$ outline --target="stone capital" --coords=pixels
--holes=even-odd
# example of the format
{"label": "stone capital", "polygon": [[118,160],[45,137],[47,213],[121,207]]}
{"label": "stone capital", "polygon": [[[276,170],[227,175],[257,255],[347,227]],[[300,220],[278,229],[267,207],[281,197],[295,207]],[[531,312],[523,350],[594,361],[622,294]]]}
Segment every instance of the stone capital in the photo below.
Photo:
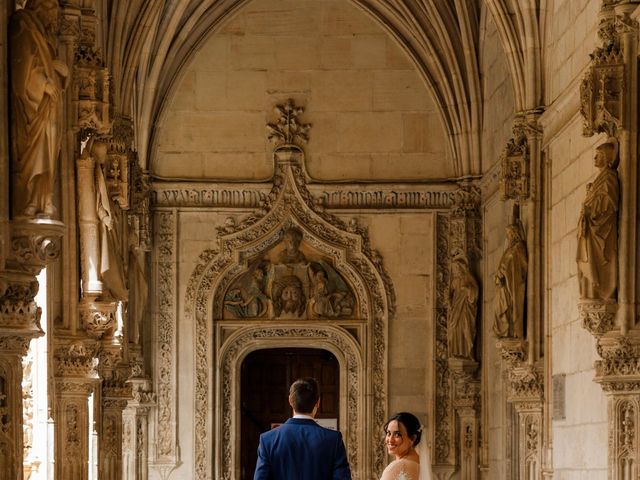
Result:
{"label": "stone capital", "polygon": [[544,383],[543,374],[537,366],[526,363],[511,367],[508,374],[508,399],[511,403],[525,405],[527,409],[541,409],[544,390]]}
{"label": "stone capital", "polygon": [[477,403],[479,399],[480,386],[480,382],[477,375],[479,365],[476,361],[460,358],[449,358],[448,362],[450,374],[453,381],[453,404],[459,415],[464,415],[464,412],[476,412]]}
{"label": "stone capital", "polygon": [[17,276],[36,277],[46,265],[59,257],[61,249],[61,240],[64,230],[64,224],[58,221],[44,218],[40,219],[18,218],[11,222],[9,246],[6,262],[6,271],[3,275],[15,280]]}
{"label": "stone capital", "polygon": [[600,337],[597,342],[597,351],[601,358],[595,362],[596,375],[594,380],[601,385],[604,391],[608,393],[640,393],[640,336],[633,332],[625,336],[619,334]]}
{"label": "stone capital", "polygon": [[[66,343],[56,346],[54,353],[54,371],[57,384],[93,384],[99,379],[96,370],[98,361],[96,357],[98,345],[96,341],[89,339],[72,339]],[[74,390],[71,385],[68,390]]]}

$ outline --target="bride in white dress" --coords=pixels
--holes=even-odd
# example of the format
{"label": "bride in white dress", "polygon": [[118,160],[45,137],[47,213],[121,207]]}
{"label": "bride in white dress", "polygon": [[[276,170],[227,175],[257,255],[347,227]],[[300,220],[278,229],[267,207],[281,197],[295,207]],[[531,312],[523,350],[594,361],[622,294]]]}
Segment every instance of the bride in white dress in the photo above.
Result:
{"label": "bride in white dress", "polygon": [[381,480],[431,480],[430,463],[426,442],[420,442],[422,431],[422,427],[418,419],[412,413],[400,412],[390,418],[384,426],[386,447],[389,454],[394,456],[395,460],[390,463],[383,472]]}

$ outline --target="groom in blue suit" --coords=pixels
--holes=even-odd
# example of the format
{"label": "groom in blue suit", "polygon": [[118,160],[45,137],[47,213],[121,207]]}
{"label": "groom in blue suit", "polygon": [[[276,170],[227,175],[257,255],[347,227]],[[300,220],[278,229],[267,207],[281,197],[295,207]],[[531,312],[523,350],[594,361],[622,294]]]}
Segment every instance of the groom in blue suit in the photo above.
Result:
{"label": "groom in blue suit", "polygon": [[258,459],[253,480],[351,480],[351,474],[341,433],[320,426],[314,420],[320,401],[317,381],[312,378],[304,378],[295,381],[290,387],[289,403],[293,409],[293,417],[280,426],[261,435],[258,450]]}

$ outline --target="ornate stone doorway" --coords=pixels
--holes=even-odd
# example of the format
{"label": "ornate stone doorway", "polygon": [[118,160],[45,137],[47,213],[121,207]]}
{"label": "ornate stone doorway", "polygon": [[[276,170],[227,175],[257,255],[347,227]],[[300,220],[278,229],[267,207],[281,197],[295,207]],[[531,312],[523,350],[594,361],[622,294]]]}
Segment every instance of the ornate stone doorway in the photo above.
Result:
{"label": "ornate stone doorway", "polygon": [[321,403],[317,418],[327,426],[335,426],[339,425],[340,393],[340,372],[338,360],[331,352],[325,350],[301,348],[279,348],[254,351],[245,357],[241,369],[241,446],[240,459],[242,480],[249,480],[253,478],[256,461],[256,450],[260,434],[286,421],[291,416],[291,410],[287,402],[288,387],[297,378],[311,376],[317,379],[320,385]]}

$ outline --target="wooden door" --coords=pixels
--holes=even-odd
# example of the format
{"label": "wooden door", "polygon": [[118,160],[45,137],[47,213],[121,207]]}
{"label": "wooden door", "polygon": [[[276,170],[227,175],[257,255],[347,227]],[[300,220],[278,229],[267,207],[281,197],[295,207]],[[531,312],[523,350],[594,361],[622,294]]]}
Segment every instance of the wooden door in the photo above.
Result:
{"label": "wooden door", "polygon": [[321,395],[320,409],[316,418],[327,419],[335,419],[339,422],[339,365],[336,358],[330,352],[318,349],[289,348],[259,350],[249,354],[242,364],[241,377],[241,480],[249,480],[253,478],[257,457],[257,448],[260,434],[287,420],[292,414],[288,401],[288,391],[292,382],[301,377],[314,377],[319,382]]}

